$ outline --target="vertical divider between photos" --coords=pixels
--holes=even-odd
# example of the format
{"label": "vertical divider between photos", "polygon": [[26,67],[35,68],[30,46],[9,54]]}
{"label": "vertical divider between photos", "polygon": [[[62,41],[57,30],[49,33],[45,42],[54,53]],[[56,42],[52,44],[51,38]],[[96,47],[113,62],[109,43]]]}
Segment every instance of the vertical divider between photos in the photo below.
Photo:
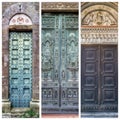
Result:
{"label": "vertical divider between photos", "polygon": [[120,67],[120,63],[119,65],[120,59],[120,41],[119,43],[120,35],[120,28],[119,30],[120,26],[120,5],[118,1],[118,117],[120,120],[120,83],[119,78],[120,80],[120,69],[119,71]]}
{"label": "vertical divider between photos", "polygon": [[42,113],[42,104],[41,99],[42,101],[41,94],[42,90],[41,92],[42,88],[42,85],[41,80],[42,82],[41,77],[42,79],[41,72],[41,54],[42,56],[41,49],[41,42],[42,44],[41,40],[42,42],[41,38],[41,34],[42,24],[41,25],[42,21],[42,13],[41,4],[42,4],[40,0],[39,5],[39,109],[40,107],[39,112],[39,116],[41,119]]}
{"label": "vertical divider between photos", "polygon": [[79,8],[78,6],[79,10],[78,15],[79,16],[78,19],[79,17],[78,22],[79,27],[78,25],[79,30],[78,34],[79,32],[78,36],[79,40],[78,38],[79,41],[78,44],[79,42],[78,46],[79,50],[78,56],[79,54],[79,73],[78,71],[79,75],[78,73],[79,77],[78,79],[79,81],[79,119],[81,116],[81,2],[79,2]]}
{"label": "vertical divider between photos", "polygon": [[[0,84],[0,91],[2,91],[2,40],[0,40],[0,81],[1,79]],[[2,38],[2,2],[0,2],[0,29],[1,27],[0,32],[0,38]],[[2,118],[2,92],[0,92],[0,118]]]}

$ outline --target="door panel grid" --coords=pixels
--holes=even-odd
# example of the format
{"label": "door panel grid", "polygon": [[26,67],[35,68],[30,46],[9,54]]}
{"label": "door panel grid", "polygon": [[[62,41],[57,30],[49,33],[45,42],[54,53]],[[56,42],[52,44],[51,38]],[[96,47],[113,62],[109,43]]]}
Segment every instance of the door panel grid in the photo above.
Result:
{"label": "door panel grid", "polygon": [[9,54],[9,72],[10,90],[10,100],[13,108],[14,107],[29,107],[30,99],[31,101],[32,79],[32,36],[31,32],[10,32],[9,49],[10,53]]}
{"label": "door panel grid", "polygon": [[82,101],[82,111],[86,112],[91,111],[117,111],[117,105],[118,99],[117,94],[118,96],[118,91],[117,82],[118,84],[117,72],[118,68],[117,67],[117,46],[115,45],[82,45],[82,70],[81,87],[82,95],[81,93]]}

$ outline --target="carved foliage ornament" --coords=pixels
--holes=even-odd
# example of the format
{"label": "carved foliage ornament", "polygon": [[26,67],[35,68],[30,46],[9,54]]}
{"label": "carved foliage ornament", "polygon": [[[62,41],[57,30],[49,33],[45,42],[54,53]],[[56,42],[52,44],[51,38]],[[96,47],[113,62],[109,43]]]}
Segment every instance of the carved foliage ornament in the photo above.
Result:
{"label": "carved foliage ornament", "polygon": [[83,44],[117,44],[118,42],[118,29],[115,25],[115,27],[111,27],[109,26],[107,27],[83,27],[81,31],[81,39],[82,37],[81,42]]}
{"label": "carved foliage ornament", "polygon": [[103,11],[96,11],[94,12],[93,12],[87,15],[84,19],[82,23],[83,25],[96,26],[105,26],[116,25],[117,24],[115,19],[107,12]]}
{"label": "carved foliage ornament", "polygon": [[42,9],[44,9],[48,8],[49,10],[49,8],[56,9],[56,8],[61,9],[63,8],[68,9],[72,9],[73,8],[78,9],[78,3],[74,2],[70,3],[66,2],[52,2],[48,3],[50,2],[44,2],[46,3],[42,3]]}

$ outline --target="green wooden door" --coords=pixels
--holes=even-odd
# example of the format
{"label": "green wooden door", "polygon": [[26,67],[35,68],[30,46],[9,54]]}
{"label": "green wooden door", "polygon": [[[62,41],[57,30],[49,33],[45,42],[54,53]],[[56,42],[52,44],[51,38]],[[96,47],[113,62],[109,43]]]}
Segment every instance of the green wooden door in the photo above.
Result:
{"label": "green wooden door", "polygon": [[9,47],[9,73],[10,91],[10,100],[13,108],[14,107],[29,107],[29,104],[31,100],[32,88],[32,33],[30,32],[10,32]]}

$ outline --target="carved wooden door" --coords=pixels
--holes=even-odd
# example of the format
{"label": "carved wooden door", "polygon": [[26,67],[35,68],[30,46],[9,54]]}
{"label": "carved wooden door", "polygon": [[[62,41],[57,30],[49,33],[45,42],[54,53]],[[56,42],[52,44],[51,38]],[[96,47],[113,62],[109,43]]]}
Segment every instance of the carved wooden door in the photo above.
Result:
{"label": "carved wooden door", "polygon": [[118,107],[117,102],[118,104],[118,70],[117,65],[118,67],[117,58],[117,46],[115,45],[82,45],[82,66],[81,70],[82,74],[81,83],[82,86],[81,87],[82,95],[81,93],[82,107],[82,112],[101,111],[107,112],[108,111],[117,111]]}
{"label": "carved wooden door", "polygon": [[42,111],[43,113],[47,113],[72,112],[78,112],[78,15],[74,14],[56,14],[44,13],[42,16]]}
{"label": "carved wooden door", "polygon": [[31,100],[32,82],[32,33],[30,32],[10,32],[9,47],[9,52],[10,50],[9,57],[9,73],[10,91],[10,99],[12,107],[29,107],[29,105]]}

